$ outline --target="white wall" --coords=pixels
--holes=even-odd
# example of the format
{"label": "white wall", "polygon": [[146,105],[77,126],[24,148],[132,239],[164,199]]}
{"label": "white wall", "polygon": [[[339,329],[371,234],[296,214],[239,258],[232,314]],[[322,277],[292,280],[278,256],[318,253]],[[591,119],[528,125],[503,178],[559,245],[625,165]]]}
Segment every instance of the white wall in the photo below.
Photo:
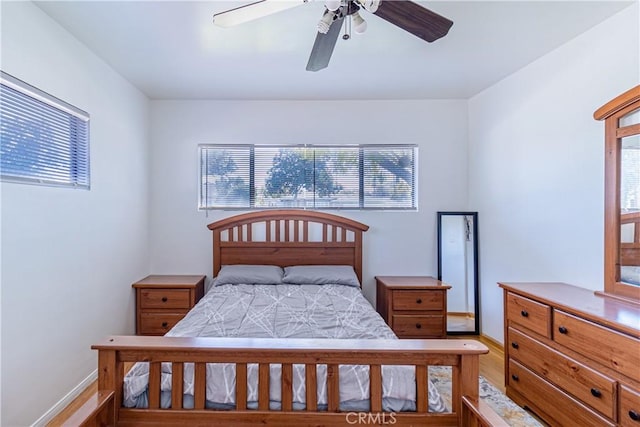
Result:
{"label": "white wall", "polygon": [[97,368],[97,358],[90,345],[108,334],[134,333],[134,307],[131,283],[149,272],[147,220],[148,198],[148,99],[30,2],[2,2],[2,70],[91,113],[91,191],[2,183],[2,426],[24,426],[33,423]]}
{"label": "white wall", "polygon": [[479,210],[479,243],[482,325],[482,332],[502,342],[503,334],[502,295],[496,281],[563,281],[594,290],[603,288],[603,183],[604,133],[603,124],[592,119],[593,112],[607,101],[640,82],[639,12],[638,2],[469,100],[469,210]]}
{"label": "white wall", "polygon": [[375,295],[374,275],[386,274],[422,274],[437,275],[436,242],[436,211],[441,210],[457,210],[465,208],[467,175],[466,153],[467,149],[467,106],[466,101],[237,101],[151,101],[151,270],[155,273],[199,273],[211,275],[212,263],[212,238],[206,224],[238,212],[213,211],[206,217],[205,212],[197,212],[198,157],[197,144],[202,143],[413,143],[419,144],[419,212],[372,212],[342,211],[338,213],[370,225],[370,229],[365,235],[363,293],[373,302]]}

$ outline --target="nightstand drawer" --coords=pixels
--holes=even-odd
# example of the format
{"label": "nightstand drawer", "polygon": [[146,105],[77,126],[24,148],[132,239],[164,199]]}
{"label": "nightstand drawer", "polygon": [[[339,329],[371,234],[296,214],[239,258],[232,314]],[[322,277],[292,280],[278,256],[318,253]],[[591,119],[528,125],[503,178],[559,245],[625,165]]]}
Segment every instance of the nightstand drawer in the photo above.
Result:
{"label": "nightstand drawer", "polygon": [[554,314],[554,327],[553,340],[558,343],[571,349],[587,357],[630,377],[637,377],[640,364],[640,340],[609,329],[555,309]]}
{"label": "nightstand drawer", "polygon": [[586,366],[519,332],[512,328],[508,328],[508,336],[509,356],[516,359],[541,377],[545,378],[606,416],[612,419],[615,417],[616,401],[616,381]]}
{"label": "nightstand drawer", "polygon": [[153,312],[149,313],[141,313],[140,318],[141,324],[139,333],[145,335],[163,335],[167,332],[186,315],[187,311],[183,313],[157,313]]}
{"label": "nightstand drawer", "polygon": [[392,330],[400,337],[436,337],[441,337],[444,326],[445,317],[441,315],[426,316],[404,315],[392,315]]}
{"label": "nightstand drawer", "polygon": [[191,308],[190,293],[188,289],[140,289],[140,307],[144,309],[151,308],[183,309],[187,309]]}
{"label": "nightstand drawer", "polygon": [[551,308],[547,305],[532,300],[509,292],[507,295],[507,305],[506,312],[508,321],[514,323],[546,337],[551,339]]}
{"label": "nightstand drawer", "polygon": [[444,291],[408,290],[393,290],[393,310],[410,310],[431,311],[435,310],[442,311],[444,303]]}

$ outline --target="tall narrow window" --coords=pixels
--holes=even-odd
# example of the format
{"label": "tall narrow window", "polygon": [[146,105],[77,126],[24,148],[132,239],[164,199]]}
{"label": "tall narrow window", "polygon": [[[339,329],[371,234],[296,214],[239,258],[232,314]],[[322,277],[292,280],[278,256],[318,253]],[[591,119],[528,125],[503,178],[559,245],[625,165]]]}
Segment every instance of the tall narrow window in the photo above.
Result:
{"label": "tall narrow window", "polygon": [[89,189],[90,185],[89,162],[89,114],[26,83],[2,72],[0,82],[0,174],[3,181],[21,182],[50,185],[58,185]]}
{"label": "tall narrow window", "polygon": [[416,194],[416,163],[417,147],[413,145],[274,145],[201,145],[200,150],[200,209],[302,208],[307,209],[400,209],[415,210],[417,205]]}

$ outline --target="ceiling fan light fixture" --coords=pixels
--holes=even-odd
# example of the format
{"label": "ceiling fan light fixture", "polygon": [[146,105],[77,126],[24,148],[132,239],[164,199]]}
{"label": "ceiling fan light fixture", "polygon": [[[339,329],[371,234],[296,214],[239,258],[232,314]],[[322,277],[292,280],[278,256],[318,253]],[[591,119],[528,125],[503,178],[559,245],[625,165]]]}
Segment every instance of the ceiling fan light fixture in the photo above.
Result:
{"label": "ceiling fan light fixture", "polygon": [[367,28],[367,23],[361,16],[358,12],[354,12],[354,13],[350,15],[352,20],[353,27],[352,27],[355,33],[357,34],[361,34],[365,32]]}
{"label": "ceiling fan light fixture", "polygon": [[318,23],[317,28],[318,32],[323,34],[327,34],[333,22],[336,18],[336,12],[326,10],[324,14],[321,19]]}
{"label": "ceiling fan light fixture", "polygon": [[330,11],[336,11],[341,5],[341,0],[326,0],[325,3],[325,7]]}

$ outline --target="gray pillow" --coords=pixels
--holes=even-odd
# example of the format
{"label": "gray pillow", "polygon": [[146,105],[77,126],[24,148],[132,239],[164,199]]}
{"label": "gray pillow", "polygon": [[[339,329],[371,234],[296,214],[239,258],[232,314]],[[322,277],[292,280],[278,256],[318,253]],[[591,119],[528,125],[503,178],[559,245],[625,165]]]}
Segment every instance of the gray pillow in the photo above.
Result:
{"label": "gray pillow", "polygon": [[360,283],[352,266],[344,265],[309,265],[307,266],[295,266],[285,267],[284,272],[283,282],[290,284],[313,284],[317,285],[332,284],[336,284],[356,287],[360,287]]}
{"label": "gray pillow", "polygon": [[283,272],[282,267],[270,265],[225,265],[220,270],[213,285],[217,286],[225,284],[282,284]]}

